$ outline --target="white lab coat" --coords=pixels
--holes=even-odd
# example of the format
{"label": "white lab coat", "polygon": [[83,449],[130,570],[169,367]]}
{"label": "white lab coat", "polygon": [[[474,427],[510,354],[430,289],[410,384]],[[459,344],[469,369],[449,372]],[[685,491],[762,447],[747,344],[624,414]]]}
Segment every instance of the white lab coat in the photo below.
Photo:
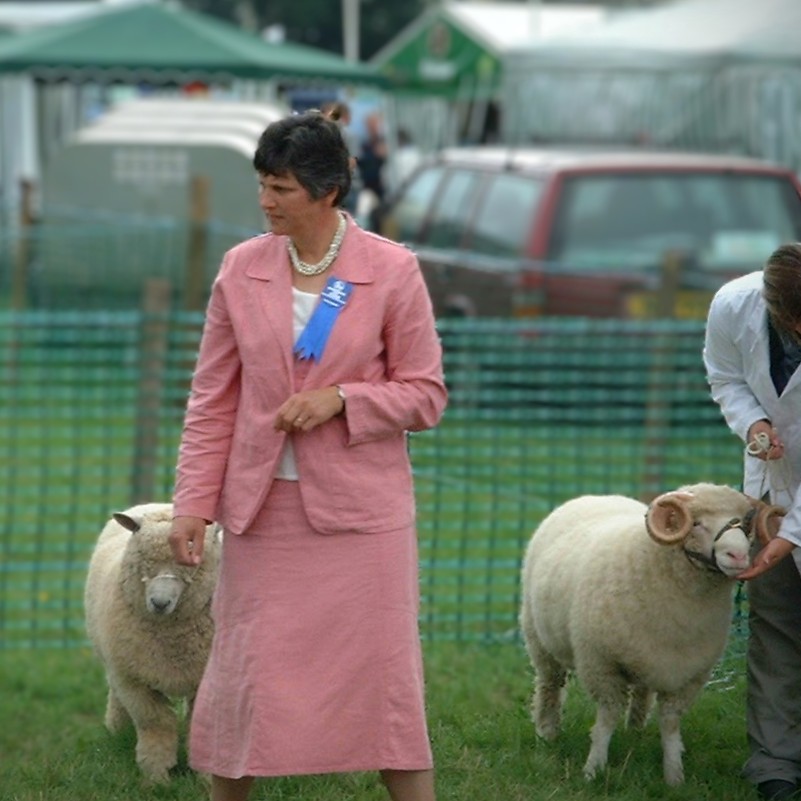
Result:
{"label": "white lab coat", "polygon": [[[762,419],[770,420],[784,444],[785,455],[782,459],[769,462],[744,454],[744,492],[754,498],[769,491],[771,502],[781,505],[788,511],[780,528],[780,536],[801,546],[801,372],[801,368],[794,373],[781,396],[777,395],[770,373],[769,341],[766,305],[762,296],[762,272],[758,271],[736,279],[728,283],[717,292],[711,304],[707,322],[703,356],[713,399],[718,403],[729,426],[744,442],[751,424]],[[793,551],[797,567],[801,570],[801,547]]]}

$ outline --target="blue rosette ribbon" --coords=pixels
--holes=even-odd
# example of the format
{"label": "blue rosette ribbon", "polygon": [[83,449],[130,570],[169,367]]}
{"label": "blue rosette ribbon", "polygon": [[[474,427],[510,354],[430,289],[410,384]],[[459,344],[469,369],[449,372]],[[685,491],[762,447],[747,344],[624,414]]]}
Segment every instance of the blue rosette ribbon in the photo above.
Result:
{"label": "blue rosette ribbon", "polygon": [[328,280],[321,296],[320,301],[297,341],[294,348],[294,353],[298,358],[316,360],[319,364],[329,337],[337,318],[347,302],[353,288],[352,284],[332,276]]}

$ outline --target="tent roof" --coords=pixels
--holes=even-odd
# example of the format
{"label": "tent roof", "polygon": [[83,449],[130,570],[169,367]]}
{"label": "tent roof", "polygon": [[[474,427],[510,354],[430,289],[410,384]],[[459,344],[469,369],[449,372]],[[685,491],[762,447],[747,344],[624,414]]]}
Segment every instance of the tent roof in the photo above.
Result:
{"label": "tent roof", "polygon": [[446,0],[426,11],[408,25],[370,59],[372,64],[383,64],[439,20],[446,20],[494,55],[500,55],[508,48],[536,41],[559,34],[564,34],[588,24],[597,23],[607,15],[608,11],[602,4],[533,4],[517,2],[483,2],[479,0]]}
{"label": "tent roof", "polygon": [[214,17],[160,3],[145,2],[132,5],[114,6],[71,22],[22,33],[0,41],[0,72],[29,71],[50,76],[113,79],[154,77],[163,80],[173,75],[206,79],[215,75],[264,79],[279,76],[347,83],[381,83],[380,79],[372,68],[349,61],[326,51],[292,43],[271,44],[255,35]]}
{"label": "tent roof", "polygon": [[524,57],[533,63],[560,62],[575,67],[594,65],[611,67],[636,63],[641,66],[650,57],[654,66],[673,65],[679,60],[687,63],[756,58],[772,60],[801,59],[801,46],[798,42],[797,30],[801,22],[801,1],[793,0],[675,0],[664,5],[630,11],[613,16],[601,24],[544,42],[536,47],[517,47],[509,50],[510,61]]}
{"label": "tent roof", "polygon": [[559,33],[595,24],[607,14],[605,7],[599,5],[579,4],[556,5],[552,3],[538,4],[448,0],[444,3],[432,6],[406,27],[369,61],[397,87],[406,90],[455,95],[465,92],[493,95],[497,85],[503,53],[516,44],[542,40]]}
{"label": "tent roof", "polygon": [[0,29],[7,29],[11,31],[21,31],[42,26],[67,22],[88,14],[93,14],[104,8],[106,3],[117,2],[134,2],[138,0],[41,0],[33,2],[1,0],[0,5]]}
{"label": "tent roof", "polygon": [[478,41],[484,44],[485,48],[499,54],[510,47],[567,33],[588,24],[602,20],[607,12],[602,5],[578,4],[545,5],[514,2],[453,2],[444,3],[443,12],[447,17]]}

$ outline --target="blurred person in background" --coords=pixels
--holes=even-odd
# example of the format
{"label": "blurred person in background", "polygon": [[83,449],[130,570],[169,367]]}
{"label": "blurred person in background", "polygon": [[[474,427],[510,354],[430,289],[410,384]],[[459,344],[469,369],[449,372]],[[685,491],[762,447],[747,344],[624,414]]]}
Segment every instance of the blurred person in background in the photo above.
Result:
{"label": "blurred person in background", "polygon": [[430,299],[415,256],[410,250],[360,229],[339,207],[351,184],[349,153],[337,124],[316,111],[272,122],[260,137],[253,163],[259,178],[259,201],[272,230],[227,252],[211,292],[179,450],[171,547],[179,564],[199,564],[207,519],[224,526],[222,567],[213,603],[215,631],[210,658],[195,701],[190,730],[190,765],[211,776],[211,801],[246,801],[255,777],[377,770],[393,801],[435,801],[432,758],[425,716],[422,654],[418,627],[419,583],[413,483],[406,434],[436,426],[446,404],[441,352]]}
{"label": "blurred person in background", "polygon": [[351,128],[352,118],[350,107],[344,101],[332,101],[323,105],[321,109],[323,114],[340,125],[342,135],[351,156],[351,188],[341,204],[343,208],[352,214],[356,214],[360,195],[364,186],[358,161],[358,156],[360,149],[360,144],[358,138]]}
{"label": "blurred person in background", "polygon": [[387,144],[383,133],[381,115],[375,111],[365,118],[366,136],[361,142],[360,153],[358,157],[364,188],[374,194],[376,203],[381,203],[384,198],[385,190],[382,172],[387,156]]}
{"label": "blurred person in background", "polygon": [[[760,799],[787,799],[801,797],[801,551],[793,549],[801,543],[801,372],[797,369],[801,361],[801,244],[787,244],[775,250],[762,270],[730,281],[717,292],[708,311],[704,349],[704,360],[713,399],[717,402],[730,428],[745,444],[743,489],[747,494],[783,506],[787,511],[776,538],[755,555],[752,566],[738,577],[748,580],[749,634],[747,657],[747,735],[750,754],[744,767],[744,776],[756,785]],[[794,559],[783,558],[793,552]]]}
{"label": "blurred person in background", "polygon": [[402,184],[421,162],[423,155],[406,128],[398,128],[396,146],[388,153],[386,161],[382,169],[382,182],[386,195],[391,195]]}

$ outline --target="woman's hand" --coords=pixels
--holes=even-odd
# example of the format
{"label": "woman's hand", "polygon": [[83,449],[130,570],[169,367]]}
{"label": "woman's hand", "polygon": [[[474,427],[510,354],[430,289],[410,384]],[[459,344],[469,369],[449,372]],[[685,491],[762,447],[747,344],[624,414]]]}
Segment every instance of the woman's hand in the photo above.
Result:
{"label": "woman's hand", "polygon": [[782,458],[784,454],[784,445],[776,430],[768,420],[759,420],[749,427],[747,438],[747,446],[749,455],[764,460],[773,460]]}
{"label": "woman's hand", "polygon": [[772,540],[756,554],[750,567],[735,577],[738,579],[747,580],[752,579],[764,573],[774,567],[783,559],[793,551],[796,546],[792,541],[777,537]]}
{"label": "woman's hand", "polygon": [[173,519],[172,527],[169,537],[169,544],[176,562],[182,565],[197,566],[202,562],[207,522],[204,518],[189,516],[178,516]]}
{"label": "woman's hand", "polygon": [[292,395],[282,404],[277,413],[273,428],[289,433],[310,431],[343,411],[344,403],[339,394],[336,385],[325,388],[305,391]]}

